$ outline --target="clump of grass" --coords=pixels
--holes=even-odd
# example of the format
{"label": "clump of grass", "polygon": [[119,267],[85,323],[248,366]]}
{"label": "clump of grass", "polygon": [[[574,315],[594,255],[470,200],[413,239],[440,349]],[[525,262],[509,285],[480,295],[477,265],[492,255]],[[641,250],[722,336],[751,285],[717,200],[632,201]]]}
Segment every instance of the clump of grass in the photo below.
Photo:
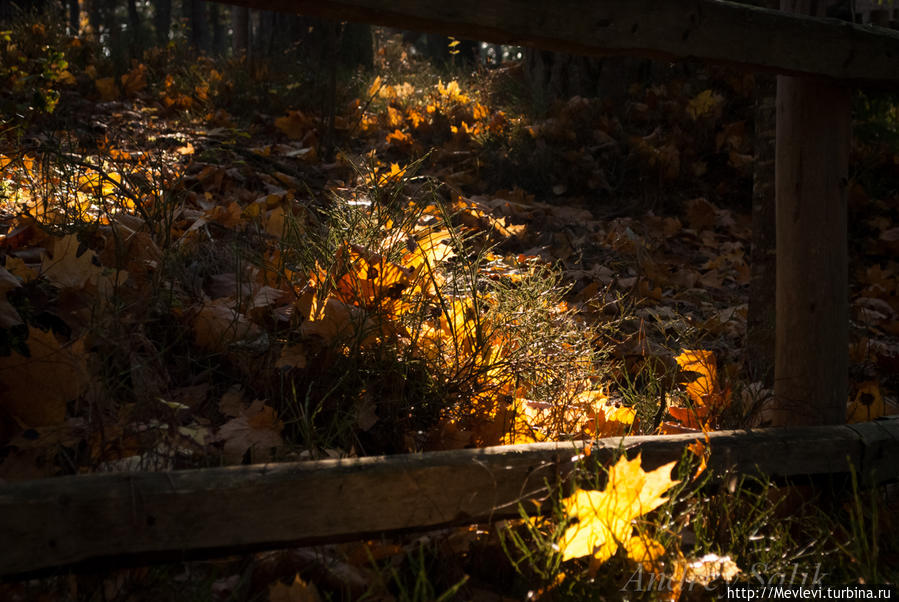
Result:
{"label": "clump of grass", "polygon": [[[563,418],[573,398],[598,382],[598,362],[588,329],[564,306],[559,274],[549,269],[515,266],[508,275],[496,275],[504,269],[483,244],[474,245],[443,199],[439,185],[414,175],[415,163],[399,178],[379,179],[371,168],[359,179],[368,182],[345,197],[335,197],[318,214],[312,227],[288,228],[281,253],[283,264],[312,283],[298,283],[298,293],[309,307],[320,308],[337,301],[347,308],[348,329],[335,338],[288,334],[288,340],[302,340],[314,350],[316,369],[298,372],[282,384],[286,415],[298,441],[308,441],[314,432],[344,433],[334,439],[344,449],[391,451],[466,443],[497,444],[508,434],[515,420],[513,402],[518,396],[555,409],[540,428],[540,440],[581,435],[567,431]],[[353,415],[374,410],[377,420],[370,429],[353,428]],[[416,256],[419,243],[433,250]],[[393,283],[387,274],[406,274]]]}

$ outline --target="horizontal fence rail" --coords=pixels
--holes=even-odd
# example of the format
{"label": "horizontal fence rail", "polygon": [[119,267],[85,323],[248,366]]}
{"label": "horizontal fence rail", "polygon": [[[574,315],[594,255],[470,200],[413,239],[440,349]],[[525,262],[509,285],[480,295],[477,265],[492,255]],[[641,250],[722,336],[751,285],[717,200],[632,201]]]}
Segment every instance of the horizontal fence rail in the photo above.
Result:
{"label": "horizontal fence rail", "polygon": [[859,25],[841,20],[811,17],[719,0],[508,0],[352,0],[225,0],[229,4],[441,33],[496,43],[519,44],[584,55],[635,54],[658,58],[696,58],[711,62],[739,65],[762,71],[823,76],[854,85],[896,88],[899,83],[899,32]]}
{"label": "horizontal fence rail", "polygon": [[[0,485],[0,575],[22,575],[51,568],[122,557],[148,561],[177,561],[199,551],[223,555],[234,551],[302,545],[402,531],[484,522],[518,516],[518,504],[526,500],[542,500],[572,470],[587,445],[591,445],[590,461],[609,463],[623,448],[631,456],[641,452],[644,467],[651,468],[681,457],[686,445],[697,439],[696,434],[605,439],[594,442],[545,443],[403,455],[188,470],[163,473],[108,473],[60,477]],[[876,483],[899,478],[899,420],[886,420],[854,425],[709,432],[710,470],[720,475],[728,471],[783,477],[845,473],[851,469]]]}

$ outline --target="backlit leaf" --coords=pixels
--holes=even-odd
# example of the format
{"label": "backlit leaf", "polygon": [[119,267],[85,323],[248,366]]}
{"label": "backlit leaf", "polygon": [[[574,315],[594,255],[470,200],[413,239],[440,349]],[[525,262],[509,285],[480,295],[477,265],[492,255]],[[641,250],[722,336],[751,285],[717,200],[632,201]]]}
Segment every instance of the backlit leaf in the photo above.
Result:
{"label": "backlit leaf", "polygon": [[661,496],[678,482],[670,479],[675,462],[668,463],[648,473],[642,470],[640,454],[632,461],[623,456],[610,468],[606,488],[601,491],[580,490],[563,500],[567,516],[577,521],[566,530],[559,542],[563,561],[584,556],[592,556],[600,563],[610,559],[623,544],[632,559],[643,562],[662,547],[658,543],[648,541],[638,544],[633,542],[633,520],[664,504],[668,499]]}

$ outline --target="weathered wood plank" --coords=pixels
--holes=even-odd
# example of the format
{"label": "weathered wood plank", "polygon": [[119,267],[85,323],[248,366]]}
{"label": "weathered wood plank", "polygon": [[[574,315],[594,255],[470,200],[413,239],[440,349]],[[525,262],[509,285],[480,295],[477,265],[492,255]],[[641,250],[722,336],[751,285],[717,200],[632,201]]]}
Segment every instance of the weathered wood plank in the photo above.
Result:
{"label": "weathered wood plank", "polygon": [[[112,473],[63,477],[0,485],[0,574],[16,574],[97,559],[168,552],[175,558],[195,550],[232,550],[316,543],[330,539],[487,521],[516,516],[519,501],[546,497],[549,485],[569,473],[583,449],[584,443],[545,443],[421,454],[154,473]],[[861,475],[873,474],[879,481],[899,478],[899,419],[861,425],[711,432],[711,469],[717,471],[762,472],[775,476],[832,474],[847,471],[850,462]],[[630,455],[641,451],[646,468],[681,457],[684,447],[697,437],[691,435],[608,438],[595,443],[591,459],[607,462],[624,446]]]}
{"label": "weathered wood plank", "polygon": [[743,65],[759,70],[793,74],[820,75],[856,85],[896,86],[899,82],[899,32],[861,26],[838,20],[797,15],[720,0],[556,0],[548,3],[542,0],[455,0],[449,3],[444,0],[225,0],[231,4],[441,33],[491,42],[518,44],[585,55],[636,54],[659,58],[696,58],[709,61]]}
{"label": "weathered wood plank", "polygon": [[[770,416],[773,425],[810,424],[837,424],[844,421],[848,394],[849,296],[847,197],[849,181],[850,119],[850,90],[816,78],[783,76],[778,78],[776,130],[776,315],[775,406]],[[811,0],[781,0],[783,10],[806,11],[818,3]]]}

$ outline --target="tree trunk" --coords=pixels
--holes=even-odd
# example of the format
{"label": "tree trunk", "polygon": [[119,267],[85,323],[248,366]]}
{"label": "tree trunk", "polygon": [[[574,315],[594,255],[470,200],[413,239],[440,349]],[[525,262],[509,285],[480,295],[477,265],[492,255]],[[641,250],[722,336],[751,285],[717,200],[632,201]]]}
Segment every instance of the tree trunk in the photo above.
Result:
{"label": "tree trunk", "polygon": [[[776,251],[775,173],[776,107],[776,77],[760,73],[756,75],[754,129],[755,155],[753,179],[752,206],[752,244],[750,260],[751,274],[747,322],[746,347],[746,367],[753,381],[760,382],[768,389],[773,389],[775,365]],[[764,8],[777,8],[778,0],[765,0]]]}
{"label": "tree trunk", "polygon": [[232,51],[235,56],[248,53],[249,48],[250,27],[249,12],[249,8],[235,6],[231,8],[232,31]]}
{"label": "tree trunk", "polygon": [[129,62],[126,57],[126,45],[122,39],[120,24],[116,14],[116,0],[99,0],[102,6],[101,12],[107,35],[107,45],[110,50],[111,57],[116,65],[118,70],[124,68]]}
{"label": "tree trunk", "polygon": [[[850,132],[850,97],[848,89],[827,81],[808,77],[779,76],[777,95],[777,136],[776,149],[777,277],[775,404],[770,415],[773,424],[836,424],[845,420],[848,391],[848,270],[846,197]],[[781,10],[808,14],[815,0],[781,0]]]}
{"label": "tree trunk", "polygon": [[198,50],[206,52],[209,50],[209,39],[207,18],[206,3],[204,0],[184,0],[183,5],[183,10],[188,21],[189,27],[189,39],[192,45]]}
{"label": "tree trunk", "polygon": [[154,0],[153,4],[154,8],[154,24],[157,42],[161,46],[168,44],[171,22],[172,0]]}
{"label": "tree trunk", "polygon": [[272,48],[272,40],[274,33],[274,21],[276,13],[266,10],[258,11],[258,20],[257,35],[253,36],[254,44],[253,52],[260,57],[267,57],[271,56]]}
{"label": "tree trunk", "polygon": [[128,45],[131,58],[139,58],[143,50],[143,34],[140,14],[137,8],[136,0],[127,0],[128,22]]}
{"label": "tree trunk", "polygon": [[91,34],[95,41],[99,41],[102,24],[101,9],[101,2],[104,0],[88,0],[87,5],[88,20],[90,25]]}
{"label": "tree trunk", "polygon": [[80,27],[80,11],[79,0],[67,0],[68,24],[69,30],[69,34],[76,37],[79,33]]}
{"label": "tree trunk", "polygon": [[340,38],[340,46],[339,59],[343,67],[354,68],[360,66],[367,68],[372,68],[374,58],[372,33],[370,25],[347,22],[343,26]]}
{"label": "tree trunk", "polygon": [[220,5],[216,1],[209,4],[209,12],[210,24],[212,32],[212,53],[216,56],[223,56],[225,48],[225,36],[224,27],[220,13]]}

